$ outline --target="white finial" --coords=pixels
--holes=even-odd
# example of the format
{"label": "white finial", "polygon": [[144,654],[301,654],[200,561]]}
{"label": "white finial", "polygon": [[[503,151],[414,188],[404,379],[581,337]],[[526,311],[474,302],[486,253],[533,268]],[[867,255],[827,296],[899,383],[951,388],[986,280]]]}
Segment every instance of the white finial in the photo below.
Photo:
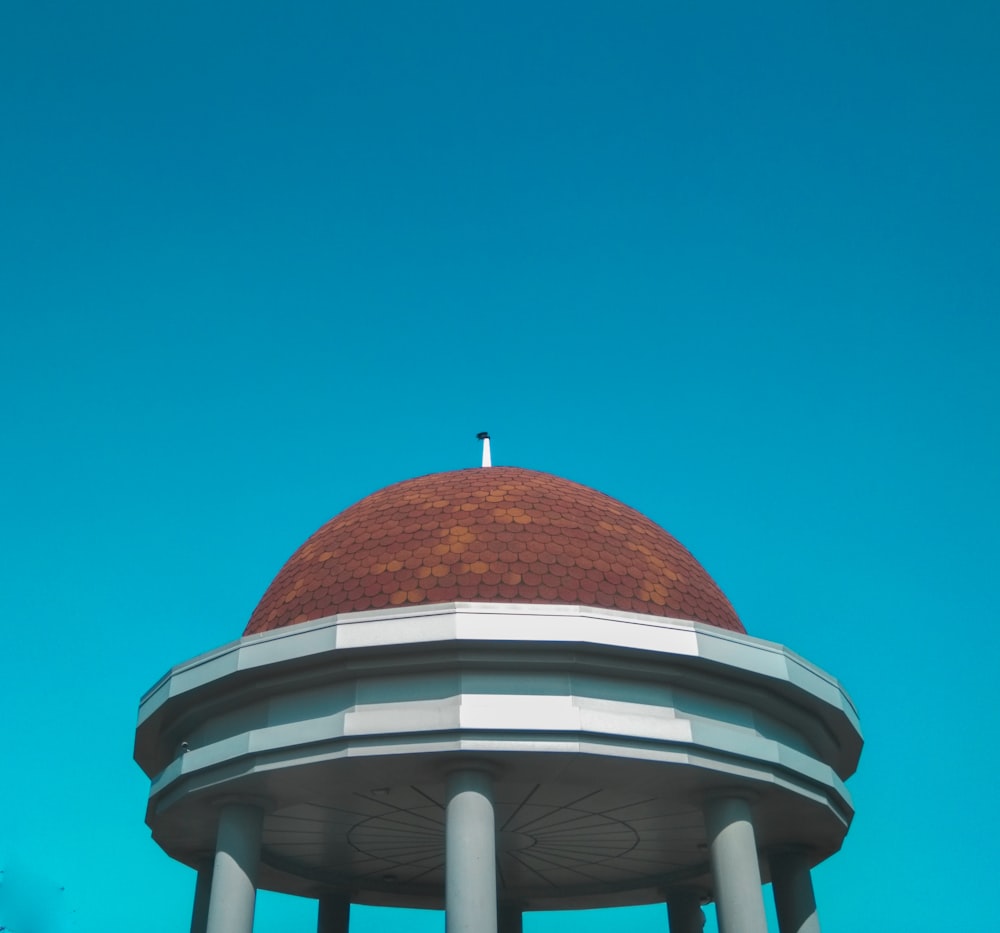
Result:
{"label": "white finial", "polygon": [[476,437],[483,442],[482,461],[482,467],[491,467],[492,465],[491,460],[490,437],[488,432],[479,432]]}

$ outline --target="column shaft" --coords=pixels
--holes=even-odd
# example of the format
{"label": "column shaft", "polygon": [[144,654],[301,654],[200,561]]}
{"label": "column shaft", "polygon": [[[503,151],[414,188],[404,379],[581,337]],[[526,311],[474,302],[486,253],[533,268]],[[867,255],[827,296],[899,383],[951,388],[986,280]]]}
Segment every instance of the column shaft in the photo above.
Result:
{"label": "column shaft", "polygon": [[668,894],[667,905],[669,933],[701,933],[705,924],[705,916],[701,908],[700,899],[696,893],[691,891],[673,891]]}
{"label": "column shaft", "polygon": [[758,859],[750,804],[744,799],[733,797],[709,800],[705,808],[705,813],[720,933],[767,933]]}
{"label": "column shaft", "polygon": [[821,933],[808,863],[803,853],[791,852],[773,856],[770,860],[773,892],[780,933]]}
{"label": "column shaft", "polygon": [[522,911],[518,905],[506,903],[501,903],[498,915],[498,933],[522,933],[523,929]]}
{"label": "column shaft", "polygon": [[319,898],[317,933],[349,933],[350,901],[346,896],[338,894],[325,894]]}
{"label": "column shaft", "polygon": [[496,840],[491,776],[485,772],[467,769],[451,773],[447,780],[445,826],[445,877],[446,933],[497,933],[496,857],[495,852]]}
{"label": "column shaft", "polygon": [[206,860],[198,869],[190,929],[191,933],[206,933],[207,926],[208,910],[210,900],[212,879],[212,860]]}
{"label": "column shaft", "polygon": [[229,804],[220,809],[217,843],[206,929],[206,933],[252,933],[256,890],[255,885],[260,852],[263,812],[258,808],[242,804]]}

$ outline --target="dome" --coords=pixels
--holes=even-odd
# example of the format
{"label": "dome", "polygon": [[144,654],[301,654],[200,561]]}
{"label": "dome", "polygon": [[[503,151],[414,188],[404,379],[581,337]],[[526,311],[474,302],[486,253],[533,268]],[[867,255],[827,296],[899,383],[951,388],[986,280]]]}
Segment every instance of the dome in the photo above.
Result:
{"label": "dome", "polygon": [[329,521],[308,539],[279,572],[251,616],[245,636],[346,612],[461,601],[586,605],[698,621],[741,633],[745,631],[730,603],[705,570],[678,541],[641,513],[598,491],[553,475],[514,467],[488,467],[433,474],[394,484],[367,496]]}

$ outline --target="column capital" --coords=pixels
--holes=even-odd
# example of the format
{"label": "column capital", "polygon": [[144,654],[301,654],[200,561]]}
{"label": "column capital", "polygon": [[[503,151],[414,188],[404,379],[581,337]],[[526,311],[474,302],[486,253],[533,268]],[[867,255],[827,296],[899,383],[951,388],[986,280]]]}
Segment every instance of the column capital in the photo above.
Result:
{"label": "column capital", "polygon": [[256,809],[265,814],[275,810],[275,803],[269,798],[264,796],[247,794],[226,794],[211,798],[210,803],[218,812],[228,806],[236,805]]}
{"label": "column capital", "polygon": [[206,867],[211,868],[214,862],[215,853],[215,849],[200,849],[190,854],[189,859],[185,859],[186,864],[198,870]]}
{"label": "column capital", "polygon": [[709,899],[707,891],[703,887],[683,884],[673,884],[667,886],[662,889],[664,899],[668,901],[672,899],[676,900],[683,899],[688,899],[695,900],[700,904],[707,903]]}
{"label": "column capital", "polygon": [[801,859],[811,863],[816,851],[814,847],[803,844],[791,843],[772,846],[767,849],[766,854],[769,860],[792,859]]}
{"label": "column capital", "polygon": [[491,759],[474,756],[447,758],[439,764],[436,769],[441,776],[446,778],[453,774],[463,772],[476,772],[485,774],[492,778],[498,777],[504,770],[502,765]]}
{"label": "column capital", "polygon": [[711,789],[700,795],[701,802],[706,807],[714,803],[722,802],[730,800],[740,800],[752,806],[761,798],[761,792],[752,788],[736,786]]}

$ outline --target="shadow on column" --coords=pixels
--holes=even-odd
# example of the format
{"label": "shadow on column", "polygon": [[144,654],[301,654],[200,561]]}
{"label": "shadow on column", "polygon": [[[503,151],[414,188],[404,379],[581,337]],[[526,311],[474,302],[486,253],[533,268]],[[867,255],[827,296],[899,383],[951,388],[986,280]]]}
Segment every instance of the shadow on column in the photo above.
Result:
{"label": "shadow on column", "polygon": [[773,893],[780,933],[821,933],[808,861],[805,852],[794,850],[771,855],[770,860]]}

